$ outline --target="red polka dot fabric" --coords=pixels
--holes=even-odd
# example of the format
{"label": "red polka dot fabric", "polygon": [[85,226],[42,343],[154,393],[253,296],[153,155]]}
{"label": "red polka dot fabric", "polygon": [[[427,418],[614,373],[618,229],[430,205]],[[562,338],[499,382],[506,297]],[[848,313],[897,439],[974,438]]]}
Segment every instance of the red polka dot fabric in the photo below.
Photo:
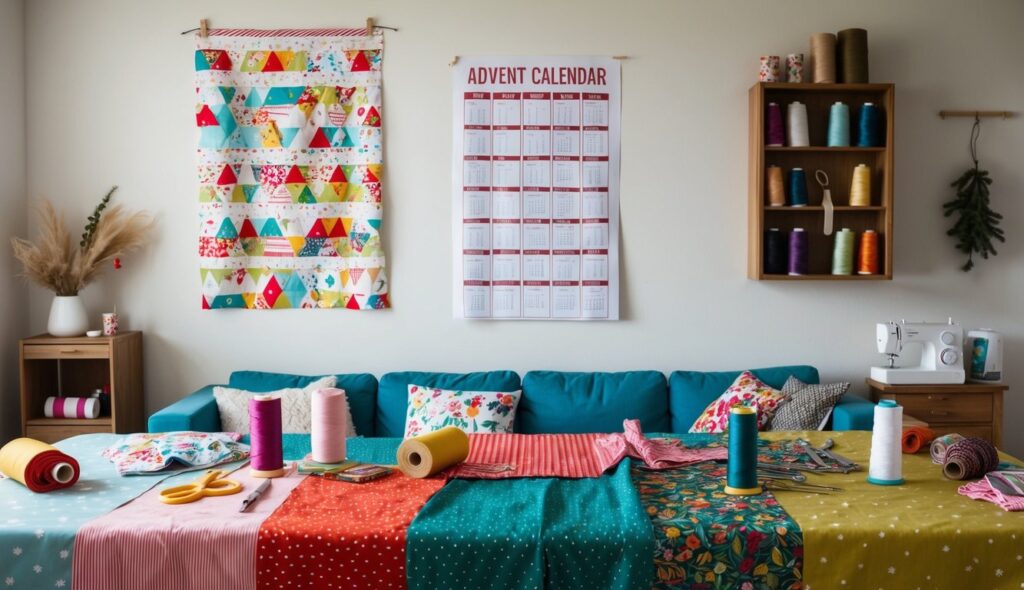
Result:
{"label": "red polka dot fabric", "polygon": [[317,477],[307,477],[260,527],[257,548],[257,588],[266,590],[284,588],[323,589],[333,588],[386,590],[406,588],[406,540],[408,527],[425,502],[445,484],[443,479],[414,479],[397,472],[382,479],[360,484],[327,480]]}

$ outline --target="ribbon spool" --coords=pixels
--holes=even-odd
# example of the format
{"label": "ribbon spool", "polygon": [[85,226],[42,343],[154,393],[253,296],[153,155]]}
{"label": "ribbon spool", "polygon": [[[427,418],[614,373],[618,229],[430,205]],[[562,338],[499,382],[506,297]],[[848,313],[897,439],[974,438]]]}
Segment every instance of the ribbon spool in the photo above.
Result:
{"label": "ribbon spool", "polygon": [[871,192],[871,168],[865,164],[858,164],[853,171],[850,191],[849,202],[849,206],[870,206],[872,201]]}
{"label": "ribbon spool", "polygon": [[772,147],[783,147],[785,139],[785,134],[781,109],[778,103],[771,102],[768,104],[767,117],[767,146]]}
{"label": "ribbon spool", "polygon": [[806,147],[810,145],[809,140],[808,119],[806,105],[798,101],[788,103],[787,120],[788,145],[794,147]]}
{"label": "ribbon spool", "polygon": [[768,188],[768,205],[774,207],[784,206],[786,203],[786,197],[782,169],[778,166],[772,165],[767,167],[766,171]]}
{"label": "ribbon spool", "polygon": [[70,397],[57,397],[51,396],[46,398],[44,405],[44,415],[49,418],[86,419],[94,419],[99,417],[101,409],[100,399],[96,398]]}
{"label": "ribbon spool", "polygon": [[930,442],[935,438],[935,433],[931,429],[921,426],[908,426],[903,429],[901,444],[902,444],[902,452],[906,454],[916,454]]}
{"label": "ribbon spool", "polygon": [[250,425],[250,473],[253,477],[266,478],[282,477],[286,473],[283,457],[282,414],[280,398],[268,395],[257,395],[250,399],[249,405]]}
{"label": "ribbon spool", "polygon": [[790,232],[789,239],[788,274],[791,276],[799,276],[808,274],[809,270],[809,238],[807,232],[802,228],[795,228]]}
{"label": "ribbon spool", "polygon": [[80,477],[80,466],[73,457],[48,444],[29,438],[17,438],[0,448],[0,472],[24,485],[33,492],[42,493],[72,487]]}
{"label": "ribbon spool", "polygon": [[839,75],[839,82],[844,83],[869,83],[868,51],[867,30],[858,28],[840,30],[837,35],[836,54],[839,63],[837,68]]}
{"label": "ribbon spool", "polygon": [[878,274],[879,270],[879,257],[878,253],[879,243],[878,234],[873,230],[867,230],[860,234],[858,252],[858,269],[857,271],[859,275],[869,275]]}
{"label": "ribbon spool", "polygon": [[955,442],[946,449],[943,466],[943,473],[946,478],[954,480],[961,480],[978,478],[998,468],[999,462],[998,450],[987,440],[975,437],[969,437]]}
{"label": "ribbon spool", "polygon": [[835,102],[830,109],[827,145],[830,147],[846,147],[850,146],[850,131],[849,106],[842,102]]}
{"label": "ribbon spool", "polygon": [[788,54],[786,57],[786,81],[789,83],[802,83],[804,66],[803,62],[804,58],[803,54]]}
{"label": "ribbon spool", "polygon": [[961,434],[952,433],[935,438],[932,442],[930,448],[931,459],[934,464],[941,465],[945,464],[945,456],[949,446],[964,438]]}
{"label": "ribbon spool", "polygon": [[902,407],[892,400],[882,400],[875,407],[869,466],[868,483],[879,485],[900,485],[904,483],[902,475]]}
{"label": "ribbon spool", "polygon": [[311,401],[311,457],[315,462],[330,464],[342,462],[346,457],[346,442],[348,431],[348,423],[347,418],[348,410],[345,390],[333,388],[326,388],[313,391]]}
{"label": "ribbon spool", "polygon": [[425,478],[436,474],[465,460],[469,453],[469,439],[465,432],[455,426],[448,426],[439,430],[407,439],[399,447],[397,453],[398,468],[407,476],[415,478]]}
{"label": "ribbon spool", "polygon": [[762,490],[757,478],[757,415],[755,409],[744,406],[733,406],[730,411],[730,415],[728,431],[728,460],[726,484],[724,489],[725,493],[732,495],[753,495],[760,494]]}
{"label": "ribbon spool", "polygon": [[832,275],[852,275],[855,245],[855,233],[848,228],[842,228],[835,236],[832,266]]}
{"label": "ribbon spool", "polygon": [[859,112],[858,127],[858,134],[857,147],[880,147],[884,144],[881,135],[881,114],[878,108],[872,103],[868,102],[863,104]]}
{"label": "ribbon spool", "polygon": [[789,173],[789,205],[793,207],[803,207],[808,205],[808,191],[805,171],[801,168],[792,168]]}
{"label": "ribbon spool", "polygon": [[816,33],[810,37],[810,68],[812,75],[812,83],[836,83],[836,46],[837,40],[835,35],[831,33]]}
{"label": "ribbon spool", "polygon": [[765,232],[765,247],[764,270],[765,274],[786,274],[788,271],[788,251],[787,236],[778,228],[771,228]]}
{"label": "ribbon spool", "polygon": [[759,79],[760,82],[779,82],[781,77],[781,60],[779,56],[761,56],[760,60]]}

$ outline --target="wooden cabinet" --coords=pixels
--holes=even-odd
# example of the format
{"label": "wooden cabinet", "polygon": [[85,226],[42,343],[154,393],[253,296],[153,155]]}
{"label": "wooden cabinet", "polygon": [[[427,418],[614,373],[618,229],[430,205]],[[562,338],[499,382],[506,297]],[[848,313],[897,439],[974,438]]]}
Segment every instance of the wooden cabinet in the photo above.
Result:
{"label": "wooden cabinet", "polygon": [[984,438],[998,446],[1002,445],[1003,415],[1003,393],[1009,387],[999,384],[978,384],[974,383],[946,385],[891,385],[868,379],[872,400],[892,399],[904,408],[904,414],[921,420],[939,435],[953,433]]}
{"label": "wooden cabinet", "polygon": [[[103,432],[110,433],[126,433],[142,431],[144,426],[142,355],[142,332],[125,332],[115,336],[92,338],[85,337],[63,338],[47,336],[37,336],[20,341],[20,388],[22,431],[24,436],[48,442],[52,442],[80,434]],[[110,387],[110,407],[106,414],[94,419],[47,418],[44,414],[44,401],[51,396],[88,397],[93,390]]]}
{"label": "wooden cabinet", "polygon": [[[749,90],[748,278],[756,280],[891,280],[893,272],[894,85],[887,84],[758,83]],[[828,176],[834,212],[834,229],[849,228],[858,234],[872,229],[879,234],[879,274],[831,275],[835,234],[826,236],[823,231],[824,217],[823,190],[815,179],[815,170],[823,170]],[[827,147],[830,106],[836,102],[845,102],[850,108],[851,131],[857,124],[856,114],[863,103],[872,103],[881,109],[885,145],[880,147]],[[802,228],[809,234],[809,274],[796,276],[766,273],[764,264],[765,232],[773,227],[787,233],[795,228]],[[766,146],[766,115],[769,103],[779,104],[785,118],[787,105],[797,100],[807,107],[810,147]],[[772,165],[781,167],[784,175],[793,168],[803,168],[807,178],[808,206],[769,206],[766,169]],[[860,164],[869,165],[871,172],[871,204],[866,206],[850,206],[850,191],[854,168]]]}

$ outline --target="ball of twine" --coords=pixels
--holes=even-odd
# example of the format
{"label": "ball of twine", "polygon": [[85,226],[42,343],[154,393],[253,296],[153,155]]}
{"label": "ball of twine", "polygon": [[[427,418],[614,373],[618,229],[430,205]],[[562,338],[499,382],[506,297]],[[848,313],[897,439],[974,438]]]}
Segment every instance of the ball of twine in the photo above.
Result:
{"label": "ball of twine", "polygon": [[978,478],[998,467],[999,461],[998,453],[995,447],[987,440],[975,437],[969,437],[955,442],[947,448],[944,460],[943,473],[948,479],[961,480]]}

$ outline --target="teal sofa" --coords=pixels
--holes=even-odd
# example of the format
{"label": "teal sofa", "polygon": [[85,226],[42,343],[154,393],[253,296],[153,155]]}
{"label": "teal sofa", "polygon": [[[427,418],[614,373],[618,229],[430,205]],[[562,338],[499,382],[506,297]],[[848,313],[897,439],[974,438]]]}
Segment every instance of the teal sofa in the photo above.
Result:
{"label": "teal sofa", "polygon": [[[631,371],[614,373],[586,372],[529,371],[522,378],[514,371],[489,371],[459,374],[428,372],[393,372],[385,374],[378,380],[371,374],[337,374],[337,386],[346,390],[357,435],[378,437],[402,437],[404,430],[408,384],[450,389],[488,391],[523,391],[515,422],[516,432],[530,433],[620,432],[623,419],[639,419],[644,432],[686,432],[701,412],[735,380],[741,371],[715,372],[675,371],[667,378],[658,371]],[[147,424],[150,433],[189,430],[212,432],[221,430],[220,418],[213,394],[214,385],[208,385],[151,415]],[[264,392],[290,387],[301,387],[321,377],[252,371],[236,371],[230,375],[227,386],[255,392]],[[869,430],[873,427],[873,403],[848,393],[835,408],[831,421],[831,430]],[[803,365],[755,369],[753,374],[777,389],[792,375],[807,383],[819,383],[817,368]]]}

